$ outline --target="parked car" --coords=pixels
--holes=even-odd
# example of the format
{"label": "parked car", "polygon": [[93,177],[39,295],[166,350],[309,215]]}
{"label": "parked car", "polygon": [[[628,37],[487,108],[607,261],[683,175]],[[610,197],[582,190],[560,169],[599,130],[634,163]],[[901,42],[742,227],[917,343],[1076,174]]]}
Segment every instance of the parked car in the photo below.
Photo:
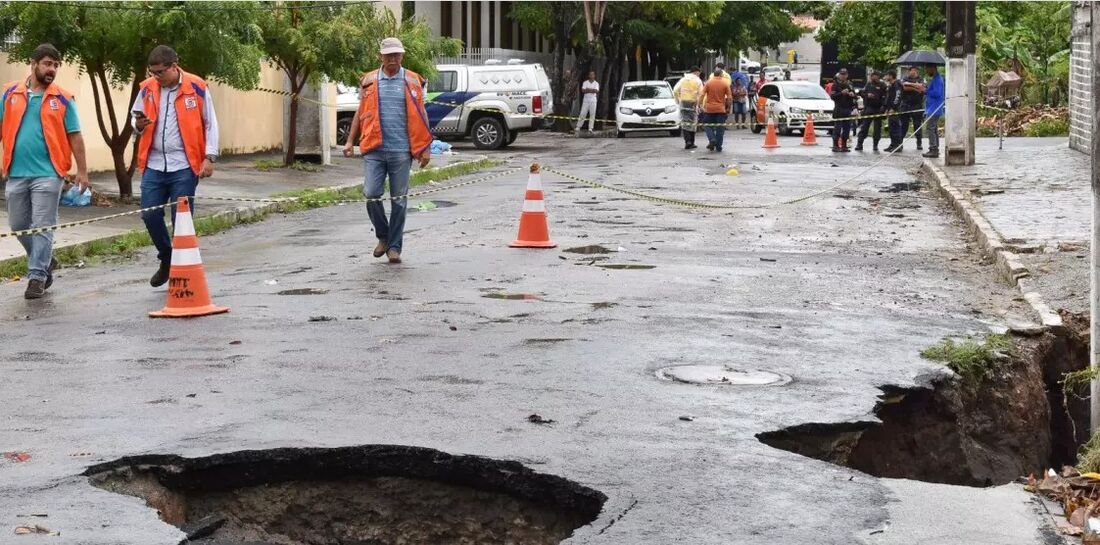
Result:
{"label": "parked car", "polygon": [[684,73],[678,73],[675,75],[670,75],[665,77],[664,80],[667,83],[672,87],[673,87],[684,77]]}
{"label": "parked car", "polygon": [[768,66],[763,68],[763,74],[767,77],[768,81],[778,81],[785,80],[785,72],[783,67],[779,66]]}
{"label": "parked car", "polygon": [[337,112],[336,139],[338,145],[344,145],[351,128],[352,121],[359,104],[359,96],[357,88],[338,83],[336,86],[337,93],[336,98]]}
{"label": "parked car", "polygon": [[674,136],[678,136],[680,132],[678,127],[680,119],[679,106],[673,97],[671,85],[664,81],[634,81],[624,83],[620,91],[616,107],[616,122],[617,136],[621,138],[628,132],[665,131]]}
{"label": "parked car", "polygon": [[834,104],[822,87],[811,82],[788,81],[766,83],[761,89],[753,105],[754,111],[752,129],[757,134],[764,129],[769,118],[774,119],[779,133],[790,136],[795,130],[802,131],[805,126],[807,115],[813,115],[815,129],[831,130]]}
{"label": "parked car", "polygon": [[[498,149],[514,142],[519,133],[537,130],[543,127],[546,115],[553,111],[553,96],[546,72],[540,64],[521,64],[510,62],[506,64],[468,65],[438,65],[436,76],[428,82],[426,91],[428,120],[434,135],[441,139],[450,140],[470,137],[478,149]],[[337,137],[340,142],[341,127],[345,138],[358,104],[358,97],[352,105],[341,92],[338,96]]]}
{"label": "parked car", "polygon": [[742,55],[739,59],[740,70],[747,73],[752,74],[756,74],[760,72],[761,66],[760,62],[753,61]]}

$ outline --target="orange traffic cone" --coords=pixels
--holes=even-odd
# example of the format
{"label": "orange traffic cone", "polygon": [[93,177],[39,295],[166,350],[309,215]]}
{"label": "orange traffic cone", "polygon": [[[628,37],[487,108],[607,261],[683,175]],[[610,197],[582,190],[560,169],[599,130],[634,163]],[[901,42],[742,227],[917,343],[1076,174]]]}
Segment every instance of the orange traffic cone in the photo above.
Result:
{"label": "orange traffic cone", "polygon": [[148,313],[152,317],[187,317],[208,315],[228,312],[229,308],[214,306],[209,295],[188,198],[182,196],[178,201],[174,225],[174,235],[166,305],[162,310]]}
{"label": "orange traffic cone", "polygon": [[813,118],[811,114],[807,116],[806,124],[803,131],[803,139],[800,145],[807,146],[814,146],[818,145],[816,138],[815,129],[813,123]]}
{"label": "orange traffic cone", "polygon": [[780,147],[778,141],[774,119],[769,119],[768,122],[763,148],[776,148]]}
{"label": "orange traffic cone", "polygon": [[537,163],[531,165],[529,179],[522,211],[517,239],[509,244],[510,247],[521,248],[552,248],[558,245],[549,239],[548,226],[541,183],[540,167]]}

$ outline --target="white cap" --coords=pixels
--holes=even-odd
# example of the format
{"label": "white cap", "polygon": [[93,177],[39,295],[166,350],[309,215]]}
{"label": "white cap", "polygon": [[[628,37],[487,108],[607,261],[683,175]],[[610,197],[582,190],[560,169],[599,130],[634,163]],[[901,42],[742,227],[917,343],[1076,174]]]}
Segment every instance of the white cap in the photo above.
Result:
{"label": "white cap", "polygon": [[405,53],[402,42],[397,38],[392,37],[381,40],[380,49],[381,54]]}

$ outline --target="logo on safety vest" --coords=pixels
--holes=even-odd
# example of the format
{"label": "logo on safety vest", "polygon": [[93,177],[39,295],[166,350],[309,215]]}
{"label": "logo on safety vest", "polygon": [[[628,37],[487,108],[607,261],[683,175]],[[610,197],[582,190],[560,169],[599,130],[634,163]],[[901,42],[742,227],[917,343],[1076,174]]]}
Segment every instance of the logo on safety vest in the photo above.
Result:
{"label": "logo on safety vest", "polygon": [[58,99],[54,98],[51,98],[48,102],[50,109],[55,111],[59,110],[59,103]]}
{"label": "logo on safety vest", "polygon": [[197,107],[197,98],[190,96],[184,98],[185,108],[189,110]]}

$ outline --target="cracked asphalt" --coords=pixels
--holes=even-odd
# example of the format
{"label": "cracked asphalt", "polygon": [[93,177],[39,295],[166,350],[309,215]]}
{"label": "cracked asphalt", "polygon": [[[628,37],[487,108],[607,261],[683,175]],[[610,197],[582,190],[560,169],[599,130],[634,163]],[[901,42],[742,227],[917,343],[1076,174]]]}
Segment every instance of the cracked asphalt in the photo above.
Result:
{"label": "cracked asphalt", "polygon": [[[678,138],[577,139],[545,134],[521,136],[512,148],[489,154],[516,167],[535,161],[583,178],[664,196],[720,203],[765,204],[822,190],[858,174],[858,180],[796,205],[740,210],[701,210],[654,203],[544,174],[553,250],[510,249],[527,179],[525,172],[432,196],[455,205],[410,213],[402,265],[392,266],[370,257],[374,237],[362,205],[340,206],[281,216],[200,240],[213,301],[232,308],[230,314],[191,320],[151,320],[145,314],[164,305],[164,291],[146,285],[155,264],[151,254],[78,270],[63,270],[46,300],[26,302],[18,283],[0,284],[1,451],[26,451],[32,459],[0,466],[0,542],[131,545],[176,544],[183,536],[137,499],[94,488],[79,474],[92,463],[148,452],[189,456],[274,447],[402,444],[511,460],[600,490],[610,498],[598,520],[576,531],[566,544],[895,543],[1021,544],[1050,542],[1048,528],[1029,495],[1016,485],[981,489],[881,479],[763,445],[753,435],[794,424],[869,419],[882,384],[913,385],[917,376],[940,370],[917,353],[948,334],[985,331],[1009,312],[1027,315],[1024,305],[970,249],[960,226],[933,193],[910,186],[919,157],[893,157],[860,175],[882,156],[799,147],[797,138],[781,138],[782,149],[761,150],[759,136],[736,130],[728,134],[725,154],[685,152]],[[658,368],[687,364],[715,364],[790,375],[790,384],[768,387],[699,386],[659,380]],[[62,532],[54,538],[14,536],[11,528],[29,520]],[[619,252],[581,256],[561,250],[595,243]],[[652,269],[606,269],[599,264],[652,264]],[[547,426],[527,422],[532,412],[556,421]],[[495,298],[493,294],[531,294],[538,299]],[[38,520],[19,516],[40,511],[50,517]]]}

